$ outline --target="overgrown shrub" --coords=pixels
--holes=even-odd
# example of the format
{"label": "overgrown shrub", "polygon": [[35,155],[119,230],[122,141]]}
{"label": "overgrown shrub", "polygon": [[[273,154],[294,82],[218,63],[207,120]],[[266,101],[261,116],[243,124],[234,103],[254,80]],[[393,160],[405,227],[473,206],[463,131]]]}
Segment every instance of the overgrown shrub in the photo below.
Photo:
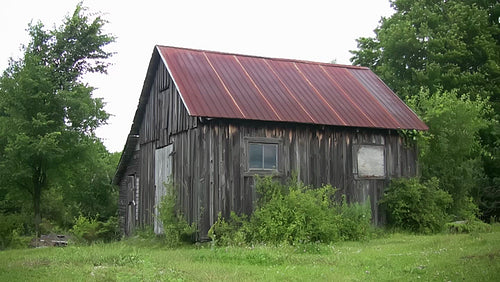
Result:
{"label": "overgrown shrub", "polygon": [[422,183],[419,178],[410,178],[408,179],[399,179],[393,180],[385,192],[383,199],[378,203],[385,208],[387,214],[388,222],[390,226],[414,232],[427,234],[441,231],[449,218],[447,210],[453,202],[450,194],[444,191],[439,188],[439,182],[436,177]]}
{"label": "overgrown shrub", "polygon": [[264,205],[253,213],[249,223],[250,224],[251,238],[257,242],[266,242],[279,243],[286,242],[292,244],[298,242],[331,242],[340,240],[340,228],[341,218],[334,200],[335,189],[330,186],[325,186],[320,188],[314,189],[301,185],[290,185],[288,193],[285,195],[277,193]]}
{"label": "overgrown shrub", "polygon": [[259,200],[257,208],[248,220],[244,220],[233,213],[227,221],[220,216],[209,232],[209,236],[219,245],[228,245],[240,244],[244,241],[248,243],[269,243],[278,244],[285,243],[294,245],[320,242],[327,243],[343,240],[359,240],[367,237],[370,229],[371,210],[369,205],[347,204],[344,199],[341,203],[335,200],[336,189],[328,185],[318,188],[308,187],[297,181],[291,181],[285,186],[268,177],[257,179],[256,189],[259,195]]}
{"label": "overgrown shrub", "polygon": [[371,207],[369,198],[364,204],[356,203],[347,204],[345,197],[342,197],[342,201],[340,207],[340,212],[341,224],[339,225],[340,229],[340,239],[347,241],[353,241],[366,240],[370,233],[372,228],[371,221]]}
{"label": "overgrown shrub", "polygon": [[21,236],[19,235],[23,234],[24,229],[23,224],[25,217],[20,214],[0,214],[0,250],[3,250],[7,248],[17,248],[21,247],[20,244]]}
{"label": "overgrown shrub", "polygon": [[246,215],[238,216],[235,212],[231,212],[229,220],[225,220],[219,212],[217,221],[213,224],[208,232],[208,236],[212,239],[213,244],[220,246],[240,246],[246,244],[246,235],[245,230],[248,220]]}
{"label": "overgrown shrub", "polygon": [[483,222],[477,219],[472,219],[474,220],[456,221],[458,222],[447,223],[445,226],[448,232],[453,233],[466,233],[487,232],[491,232],[492,228],[489,224]]}
{"label": "overgrown shrub", "polygon": [[105,242],[109,242],[120,238],[120,233],[118,225],[118,221],[116,217],[110,217],[107,221],[103,222],[96,219],[98,218],[86,217],[81,215],[75,219],[75,223],[70,231],[74,236],[74,238],[77,242],[90,244],[99,241]]}
{"label": "overgrown shrub", "polygon": [[[256,186],[255,188],[258,195],[257,204],[257,208],[261,208],[273,199],[287,195],[291,189],[298,188],[299,182],[295,181],[289,181],[286,186],[280,183],[280,182],[275,180],[270,176],[266,177],[262,177],[256,176]],[[291,179],[295,179],[294,175]]]}
{"label": "overgrown shrub", "polygon": [[164,232],[165,242],[171,246],[176,246],[183,242],[193,242],[197,231],[197,226],[195,223],[189,224],[182,213],[177,207],[176,202],[177,202],[177,198],[173,184],[165,184],[167,193],[162,199],[158,208],[159,210],[159,218],[162,224]]}

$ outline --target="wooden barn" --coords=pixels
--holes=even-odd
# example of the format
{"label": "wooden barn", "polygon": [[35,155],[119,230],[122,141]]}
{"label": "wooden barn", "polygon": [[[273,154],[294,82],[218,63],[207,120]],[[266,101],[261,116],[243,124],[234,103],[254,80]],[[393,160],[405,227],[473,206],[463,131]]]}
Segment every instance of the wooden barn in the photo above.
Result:
{"label": "wooden barn", "polygon": [[293,60],[269,58],[163,46],[155,46],[131,129],[113,182],[120,186],[119,209],[120,221],[124,234],[130,234],[137,226],[154,225],[157,233],[161,228],[155,221],[155,208],[165,191],[164,182],[172,181],[177,192],[179,207],[189,221],[198,223],[200,240],[206,238],[207,231],[217,218],[219,212],[227,216],[230,212],[251,213],[257,196],[254,187],[254,175],[272,175],[283,180],[295,174],[303,183],[318,186],[328,183],[337,188],[351,201],[363,202],[370,198],[375,225],[384,222],[376,204],[391,178],[416,176],[417,172],[417,152],[414,146],[405,143],[398,131],[405,129],[426,130],[426,126],[369,68]]}

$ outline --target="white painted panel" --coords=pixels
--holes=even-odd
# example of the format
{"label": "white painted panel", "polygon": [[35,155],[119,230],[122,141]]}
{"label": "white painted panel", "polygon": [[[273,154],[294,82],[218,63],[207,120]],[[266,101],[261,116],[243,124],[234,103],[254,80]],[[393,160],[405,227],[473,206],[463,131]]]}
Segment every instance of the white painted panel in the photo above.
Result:
{"label": "white painted panel", "polygon": [[358,170],[358,177],[385,177],[384,146],[363,145],[359,147],[357,158]]}
{"label": "white painted panel", "polygon": [[164,232],[162,224],[159,219],[159,215],[158,208],[162,198],[167,193],[165,185],[171,181],[172,171],[172,158],[171,154],[173,149],[173,145],[168,145],[168,146],[155,150],[155,203],[154,226],[154,232],[157,234],[161,234]]}

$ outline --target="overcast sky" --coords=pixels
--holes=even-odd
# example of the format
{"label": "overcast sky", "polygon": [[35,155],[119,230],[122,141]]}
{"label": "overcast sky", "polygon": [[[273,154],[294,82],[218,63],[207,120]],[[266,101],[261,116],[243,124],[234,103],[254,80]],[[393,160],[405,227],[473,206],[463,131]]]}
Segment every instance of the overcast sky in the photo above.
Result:
{"label": "overcast sky", "polygon": [[[127,136],[129,132],[153,49],[155,44],[261,56],[328,62],[334,60],[342,64],[349,64],[350,51],[356,48],[355,38],[373,36],[373,31],[381,18],[389,16],[393,13],[388,0],[329,0],[321,1],[313,0],[295,1],[253,0],[249,1],[185,0],[141,1],[85,0],[84,5],[92,12],[102,12],[105,19],[109,21],[104,30],[118,38],[108,49],[117,53],[111,60],[113,64],[108,71],[108,75],[88,76],[85,81],[97,88],[93,96],[105,98],[107,112],[113,115],[106,125],[98,130],[98,135],[110,151],[122,151]],[[41,21],[48,28],[61,25],[65,16],[73,12],[79,0],[9,0],[0,2],[0,71],[7,67],[9,57],[17,58],[21,55],[19,45],[28,43],[27,26],[30,21]]]}

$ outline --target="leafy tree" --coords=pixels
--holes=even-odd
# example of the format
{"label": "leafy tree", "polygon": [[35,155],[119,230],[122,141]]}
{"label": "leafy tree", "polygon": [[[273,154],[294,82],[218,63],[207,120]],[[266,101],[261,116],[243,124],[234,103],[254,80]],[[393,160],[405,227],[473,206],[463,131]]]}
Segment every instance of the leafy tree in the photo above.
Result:
{"label": "leafy tree", "polygon": [[498,22],[500,4],[494,0],[473,1],[467,0],[448,1],[438,0],[393,0],[390,5],[397,11],[390,17],[382,19],[379,26],[375,30],[375,38],[358,38],[358,50],[351,52],[355,55],[350,59],[354,64],[368,66],[373,70],[401,97],[416,95],[422,87],[427,87],[433,94],[438,88],[445,91],[456,90],[459,95],[479,95],[483,98],[491,98],[498,108],[500,101],[500,26]]}
{"label": "leafy tree", "polygon": [[72,15],[67,17],[61,27],[46,31],[42,23],[30,24],[28,30],[31,37],[30,43],[23,47],[24,57],[16,61],[11,60],[9,66],[0,79],[0,186],[7,190],[20,189],[29,194],[33,204],[35,232],[39,235],[41,219],[41,205],[42,193],[66,170],[77,166],[81,161],[82,152],[87,152],[88,145],[98,141],[93,131],[107,121],[108,115],[104,110],[102,99],[92,97],[93,88],[80,81],[83,75],[90,72],[105,73],[108,64],[104,61],[112,55],[103,48],[114,40],[112,36],[102,33],[102,28],[105,22],[101,17],[90,18],[85,9],[79,4]]}
{"label": "leafy tree", "polygon": [[469,207],[469,197],[474,196],[478,200],[481,194],[481,189],[484,179],[484,172],[481,163],[483,155],[488,153],[481,144],[479,137],[480,131],[496,121],[489,119],[491,108],[487,102],[478,97],[475,102],[466,96],[459,97],[455,91],[449,92],[438,91],[432,95],[427,91],[423,91],[409,99],[408,103],[420,116],[429,127],[429,131],[421,133],[418,141],[423,179],[431,179],[438,176],[440,183],[440,187],[452,195],[454,201],[452,207],[453,214],[462,218],[467,218],[475,211]]}
{"label": "leafy tree", "polygon": [[109,153],[101,142],[95,141],[87,145],[87,150],[78,164],[72,165],[63,170],[64,176],[57,179],[65,204],[67,212],[71,215],[71,220],[80,214],[103,221],[107,220],[110,216],[116,216],[118,200],[118,193],[117,186],[112,185],[111,182],[120,157],[120,153]]}
{"label": "leafy tree", "polygon": [[[358,50],[351,51],[354,56],[350,59],[354,64],[368,66],[376,73],[403,99],[414,96],[423,102],[415,108],[431,128],[429,136],[433,136],[422,153],[427,152],[421,159],[424,175],[439,177],[440,183],[457,199],[468,193],[475,196],[486,216],[500,216],[500,149],[500,127],[498,122],[479,123],[475,120],[485,121],[498,120],[500,116],[500,3],[495,0],[458,0],[454,1],[434,0],[392,0],[391,5],[396,11],[391,17],[382,19],[372,38],[367,37],[358,39]],[[473,109],[472,113],[454,112],[469,108]],[[492,106],[493,110],[485,110],[488,103]],[[427,107],[419,108],[423,103],[427,100]],[[457,119],[455,123],[451,119],[453,114]],[[467,129],[461,129],[463,120]],[[466,148],[467,144],[472,145],[471,149]],[[450,188],[457,184],[457,190]],[[446,102],[442,105],[440,99]]]}

